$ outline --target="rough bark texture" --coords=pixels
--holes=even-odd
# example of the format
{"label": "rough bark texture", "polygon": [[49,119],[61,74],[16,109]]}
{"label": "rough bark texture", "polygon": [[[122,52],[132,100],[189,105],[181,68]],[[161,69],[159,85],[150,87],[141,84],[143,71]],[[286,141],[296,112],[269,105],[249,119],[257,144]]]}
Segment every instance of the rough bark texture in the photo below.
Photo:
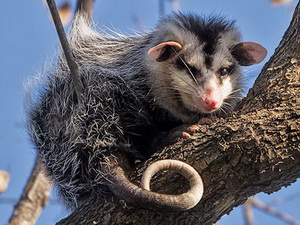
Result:
{"label": "rough bark texture", "polygon": [[[196,207],[186,212],[164,212],[147,210],[125,204],[122,200],[115,198],[110,198],[105,201],[86,202],[65,219],[57,224],[63,225],[72,224],[160,224],[197,224],[210,225],[235,207],[245,202],[248,197],[260,192],[270,193],[290,184],[300,177],[300,30],[300,9],[298,4],[291,24],[274,55],[266,65],[247,97],[243,100],[233,115],[225,119],[221,119],[213,124],[203,126],[202,130],[190,139],[175,144],[158,153],[138,168],[131,178],[134,182],[139,183],[142,171],[151,163],[159,159],[173,158],[185,161],[194,167],[201,175],[205,186],[204,197]],[[163,173],[153,181],[154,189],[163,192],[173,193],[183,189],[186,181],[177,175],[168,176]]]}
{"label": "rough bark texture", "polygon": [[48,180],[45,176],[43,172],[43,166],[37,161],[33,169],[29,179],[21,197],[19,201],[15,207],[12,215],[7,225],[32,225],[36,224],[36,222],[42,210],[48,203],[48,198],[50,194],[51,185]]}

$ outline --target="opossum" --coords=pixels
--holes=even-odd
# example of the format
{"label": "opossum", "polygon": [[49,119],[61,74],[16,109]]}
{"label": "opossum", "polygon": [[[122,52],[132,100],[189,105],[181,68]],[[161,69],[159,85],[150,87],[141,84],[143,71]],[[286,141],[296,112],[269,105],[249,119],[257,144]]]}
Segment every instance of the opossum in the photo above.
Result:
{"label": "opossum", "polygon": [[73,209],[88,199],[102,198],[113,193],[128,202],[137,203],[142,207],[165,208],[185,210],[194,206],[197,202],[190,206],[177,205],[176,201],[170,197],[172,203],[164,202],[160,194],[144,190],[131,183],[127,177],[130,172],[130,166],[137,160],[144,160],[170,143],[193,132],[195,127],[188,125],[195,124],[211,115],[223,115],[233,108],[241,94],[243,86],[240,66],[247,66],[261,62],[266,56],[265,48],[254,42],[240,42],[240,33],[233,22],[219,17],[203,18],[195,15],[179,13],[169,16],[161,20],[153,31],[134,36],[112,36],[94,31],[83,15],[77,15],[73,23],[69,37],[69,41],[75,60],[79,67],[80,77],[84,91],[79,102],[76,96],[65,59],[61,53],[57,62],[49,72],[38,101],[32,105],[28,117],[28,128],[39,158],[46,167],[47,173],[57,187],[62,198],[66,205]]}

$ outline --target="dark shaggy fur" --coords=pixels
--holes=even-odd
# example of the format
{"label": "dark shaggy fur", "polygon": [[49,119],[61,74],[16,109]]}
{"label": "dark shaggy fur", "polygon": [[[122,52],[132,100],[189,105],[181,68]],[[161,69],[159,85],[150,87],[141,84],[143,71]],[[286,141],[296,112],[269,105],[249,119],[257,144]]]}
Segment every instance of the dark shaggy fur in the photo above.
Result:
{"label": "dark shaggy fur", "polygon": [[65,59],[61,56],[53,70],[49,72],[48,80],[45,85],[39,101],[31,109],[29,115],[29,131],[33,141],[36,146],[39,158],[45,164],[48,174],[54,182],[67,205],[73,208],[79,204],[81,199],[91,197],[100,197],[107,192],[105,175],[101,169],[103,165],[109,163],[106,157],[117,152],[128,156],[129,160],[144,159],[165,145],[164,140],[169,131],[183,123],[196,121],[203,115],[185,108],[179,98],[171,111],[163,107],[159,96],[153,92],[152,81],[153,67],[145,60],[149,48],[163,41],[163,37],[170,35],[176,36],[168,26],[177,26],[183,30],[189,30],[191,34],[196,36],[200,42],[205,42],[205,52],[209,57],[216,51],[215,47],[222,33],[233,30],[233,25],[222,20],[203,20],[197,17],[179,15],[165,20],[153,31],[147,34],[135,37],[115,37],[100,35],[89,28],[83,18],[77,17],[74,23],[70,36],[70,44],[79,67],[81,79],[84,89],[81,102],[76,101],[76,97]]}

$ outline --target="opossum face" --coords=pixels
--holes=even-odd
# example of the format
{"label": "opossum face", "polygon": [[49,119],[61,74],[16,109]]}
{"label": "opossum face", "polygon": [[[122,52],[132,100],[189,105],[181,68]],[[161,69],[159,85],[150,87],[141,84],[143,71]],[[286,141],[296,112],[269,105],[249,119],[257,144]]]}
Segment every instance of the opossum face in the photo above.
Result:
{"label": "opossum face", "polygon": [[232,97],[236,97],[236,92],[240,92],[240,73],[238,64],[228,52],[221,50],[212,57],[206,58],[204,54],[198,54],[204,51],[199,48],[188,54],[179,53],[176,59],[172,62],[174,69],[171,75],[173,80],[171,85],[178,88],[177,89],[184,106],[190,110],[195,112],[206,113],[211,113],[222,108],[227,102]]}
{"label": "opossum face", "polygon": [[[154,88],[159,87],[157,91],[164,101],[160,104],[169,110],[176,116],[182,119],[187,120],[188,111],[192,115],[196,113],[205,114],[211,113],[217,111],[226,111],[233,108],[234,103],[240,96],[242,87],[241,80],[240,65],[246,66],[261,62],[266,57],[266,51],[261,45],[250,42],[245,42],[239,43],[239,36],[238,32],[227,24],[210,24],[202,24],[201,28],[194,29],[190,24],[189,30],[182,31],[183,23],[178,30],[178,25],[173,22],[164,27],[169,30],[169,34],[164,37],[164,41],[156,45],[149,49],[148,54],[150,58],[154,63],[152,63],[153,71],[157,72]],[[179,111],[178,107],[184,107]],[[193,23],[198,21],[191,21]]]}

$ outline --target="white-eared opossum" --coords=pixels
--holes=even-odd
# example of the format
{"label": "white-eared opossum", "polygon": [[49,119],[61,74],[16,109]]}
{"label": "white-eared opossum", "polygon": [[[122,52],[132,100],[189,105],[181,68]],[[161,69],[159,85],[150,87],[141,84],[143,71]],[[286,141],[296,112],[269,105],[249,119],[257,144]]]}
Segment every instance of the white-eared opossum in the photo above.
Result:
{"label": "white-eared opossum", "polygon": [[81,101],[77,100],[66,62],[62,55],[50,72],[39,101],[30,109],[28,122],[30,135],[36,147],[39,159],[45,164],[48,174],[54,182],[67,205],[74,209],[83,200],[101,197],[112,192],[127,201],[137,203],[144,207],[158,207],[174,209],[187,209],[193,206],[172,205],[175,201],[170,205],[160,194],[142,190],[128,180],[126,166],[137,159],[145,159],[158,150],[170,143],[183,132],[182,125],[196,123],[202,118],[217,112],[223,113],[233,108],[241,94],[242,87],[240,65],[247,66],[261,62],[266,55],[266,51],[261,45],[250,42],[240,42],[240,35],[233,22],[218,17],[204,18],[192,15],[176,14],[161,20],[152,32],[132,37],[101,35],[91,29],[89,24],[82,15],[76,15],[69,38],[72,51],[80,70],[80,77],[84,90]]}

